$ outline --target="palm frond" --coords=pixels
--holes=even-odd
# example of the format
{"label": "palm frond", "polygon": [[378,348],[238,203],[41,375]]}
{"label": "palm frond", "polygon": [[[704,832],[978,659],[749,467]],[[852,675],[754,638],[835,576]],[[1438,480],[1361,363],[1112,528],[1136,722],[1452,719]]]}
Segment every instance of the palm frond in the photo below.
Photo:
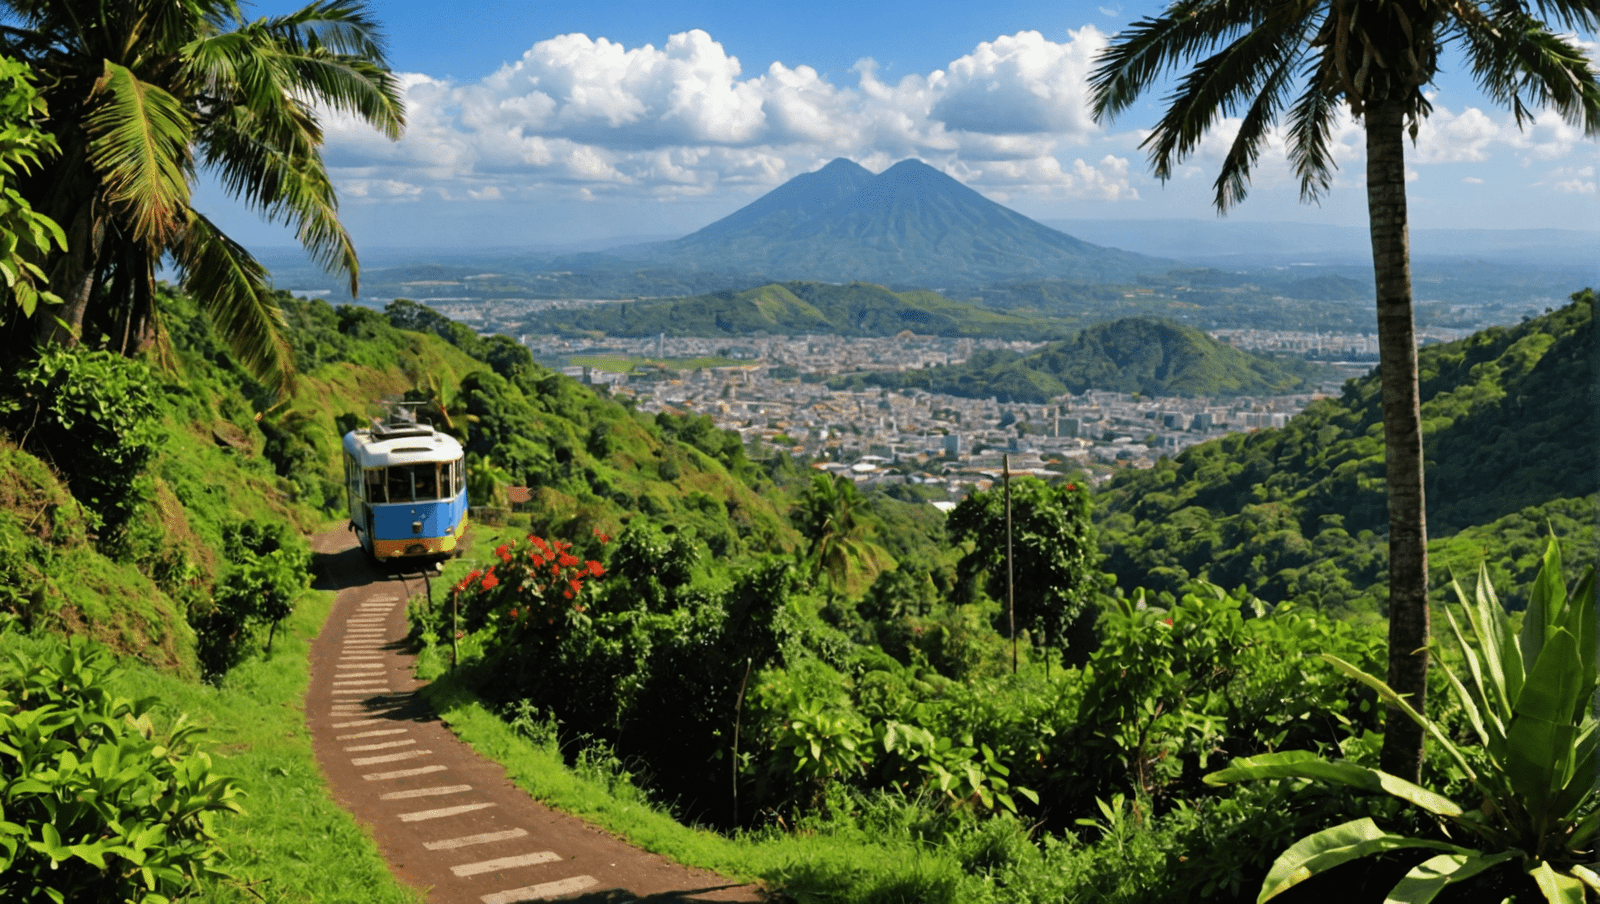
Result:
{"label": "palm frond", "polygon": [[1260,151],[1283,106],[1298,66],[1299,44],[1278,45],[1289,54],[1269,70],[1241,124],[1225,157],[1214,185],[1216,192],[1214,203],[1219,212],[1224,212],[1244,199],[1247,194],[1251,169],[1259,158]]}
{"label": "palm frond", "polygon": [[101,177],[111,203],[122,211],[138,242],[160,242],[181,226],[189,198],[189,185],[193,172],[189,149],[193,136],[193,124],[181,102],[161,87],[140,80],[127,68],[108,61],[94,90],[101,98],[88,118],[89,162]]}
{"label": "palm frond", "polygon": [[1331,78],[1324,79],[1326,63],[1319,60],[1307,74],[1307,87],[1290,111],[1287,150],[1290,161],[1300,181],[1301,201],[1316,202],[1331,187],[1333,171],[1338,168],[1332,156],[1329,139],[1338,109],[1338,98]]}
{"label": "palm frond", "polygon": [[359,290],[359,262],[353,241],[338,219],[338,204],[335,190],[319,155],[311,146],[299,148],[300,153],[287,152],[255,139],[261,132],[250,128],[251,119],[244,117],[219,123],[204,136],[205,162],[218,174],[227,192],[246,201],[270,220],[294,226],[298,240],[324,268],[349,275],[352,295]]}
{"label": "palm frond", "polygon": [[1109,121],[1128,107],[1163,74],[1187,61],[1209,53],[1218,45],[1249,26],[1253,15],[1250,4],[1242,2],[1209,3],[1204,0],[1181,0],[1169,8],[1163,16],[1138,20],[1118,35],[1118,40],[1100,53],[1090,77],[1092,115],[1097,122]]}
{"label": "palm frond", "polygon": [[191,210],[176,255],[184,289],[196,299],[209,317],[218,335],[224,339],[235,358],[263,384],[281,394],[288,392],[293,373],[292,353],[280,330],[284,320],[267,284],[265,270],[246,250],[220,231],[207,218]]}
{"label": "palm frond", "polygon": [[[1296,57],[1306,34],[1305,18],[1267,21],[1245,33],[1222,50],[1197,63],[1168,99],[1168,108],[1142,146],[1147,147],[1156,176],[1164,180],[1170,177],[1173,168],[1194,150],[1217,120],[1261,96],[1265,86]],[[1270,102],[1274,114],[1282,101]],[[1260,125],[1271,125],[1270,119]]]}
{"label": "palm frond", "polygon": [[1511,108],[1519,127],[1540,107],[1549,107],[1590,136],[1600,134],[1600,85],[1597,81],[1593,61],[1587,59],[1582,49],[1566,38],[1551,33],[1542,22],[1524,14],[1510,14],[1484,23],[1461,21],[1457,24],[1473,76],[1488,97]]}

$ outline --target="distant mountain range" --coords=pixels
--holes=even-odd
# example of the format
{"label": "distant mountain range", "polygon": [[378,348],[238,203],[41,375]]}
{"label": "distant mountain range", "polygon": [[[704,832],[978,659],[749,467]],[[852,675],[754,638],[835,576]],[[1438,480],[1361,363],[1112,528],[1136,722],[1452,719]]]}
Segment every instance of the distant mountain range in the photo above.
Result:
{"label": "distant mountain range", "polygon": [[866,281],[888,285],[939,288],[979,285],[1005,279],[1054,277],[1093,282],[1124,282],[1166,272],[1177,263],[1090,244],[1037,222],[992,201],[921,161],[906,159],[875,175],[854,162],[838,158],[817,171],[796,177],[734,213],[694,233],[674,241],[611,251],[619,257],[637,256],[654,264],[725,273],[740,272],[787,280]]}

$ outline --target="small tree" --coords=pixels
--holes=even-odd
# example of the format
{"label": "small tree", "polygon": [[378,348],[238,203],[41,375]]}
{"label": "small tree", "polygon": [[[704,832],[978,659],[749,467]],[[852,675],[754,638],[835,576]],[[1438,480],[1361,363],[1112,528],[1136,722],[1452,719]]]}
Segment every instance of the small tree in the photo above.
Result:
{"label": "small tree", "polygon": [[[1061,640],[1067,627],[1079,616],[1096,587],[1093,568],[1095,555],[1087,492],[1076,483],[1049,484],[1037,478],[1024,476],[1011,481],[1013,574],[1017,625],[1035,631],[1036,643]],[[993,598],[1005,600],[1007,591],[1005,498],[1000,489],[972,494],[956,506],[948,518],[947,529],[954,543],[973,541],[974,547],[958,562],[957,571],[962,584],[978,579]]]}

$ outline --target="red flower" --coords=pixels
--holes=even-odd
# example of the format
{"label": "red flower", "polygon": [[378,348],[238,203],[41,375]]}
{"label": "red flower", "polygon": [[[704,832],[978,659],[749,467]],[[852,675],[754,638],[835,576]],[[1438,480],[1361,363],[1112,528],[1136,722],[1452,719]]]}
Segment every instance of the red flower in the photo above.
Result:
{"label": "red flower", "polygon": [[537,567],[541,567],[547,562],[544,556],[537,554],[532,554],[532,560],[536,568]]}
{"label": "red flower", "polygon": [[611,537],[597,528],[593,529],[593,534],[599,539],[602,544],[606,544],[610,542]]}
{"label": "red flower", "polygon": [[571,579],[567,582],[573,594],[581,592],[582,586],[581,580]]}
{"label": "red flower", "polygon": [[563,596],[568,599],[571,599],[573,596],[573,592],[570,590],[563,591]]}
{"label": "red flower", "polygon": [[1077,491],[1077,486],[1073,483],[1068,483],[1065,488],[1069,491]]}
{"label": "red flower", "polygon": [[509,563],[511,561],[511,557],[508,545],[502,544],[496,548],[495,555],[500,558],[503,562]]}
{"label": "red flower", "polygon": [[548,548],[545,541],[540,537],[533,535],[529,535],[528,539],[531,542],[542,550],[546,550]]}
{"label": "red flower", "polygon": [[587,569],[589,574],[596,577],[601,576],[604,572],[604,568],[600,562],[591,560],[587,564]]}
{"label": "red flower", "polygon": [[578,565],[580,560],[566,553],[562,553],[560,556],[559,561],[560,566],[564,568]]}
{"label": "red flower", "polygon": [[498,585],[499,579],[491,572],[483,577],[481,584],[481,589],[486,591],[492,589]]}
{"label": "red flower", "polygon": [[510,617],[513,619],[519,618],[519,610],[516,608],[512,608],[509,613]]}
{"label": "red flower", "polygon": [[586,607],[581,605],[575,605],[575,611],[581,613],[586,611]]}

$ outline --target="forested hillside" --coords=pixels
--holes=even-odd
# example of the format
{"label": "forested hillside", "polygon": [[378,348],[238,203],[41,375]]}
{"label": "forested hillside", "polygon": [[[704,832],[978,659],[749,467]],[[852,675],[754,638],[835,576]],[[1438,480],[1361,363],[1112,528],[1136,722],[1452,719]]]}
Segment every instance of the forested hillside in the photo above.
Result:
{"label": "forested hillside", "polygon": [[996,398],[1002,402],[1045,403],[1066,393],[1079,394],[1089,389],[1171,396],[1221,396],[1282,394],[1308,388],[1323,369],[1299,360],[1248,353],[1216,341],[1197,329],[1163,320],[1127,318],[1086,327],[1075,336],[1027,355],[1005,350],[981,350],[961,364],[907,371],[850,375],[829,381],[836,388],[870,385],[898,389],[916,389],[972,398]]}
{"label": "forested hillside", "polygon": [[999,312],[949,299],[928,290],[893,291],[870,283],[787,282],[686,298],[613,303],[581,307],[565,313],[559,328],[565,332],[583,332],[632,337],[787,335],[818,333],[846,336],[893,336],[905,330],[922,335],[1039,339],[1066,334],[1065,327],[1049,319],[1023,313]]}
{"label": "forested hillside", "polygon": [[[1386,518],[1379,385],[1375,374],[1348,383],[1340,397],[1316,401],[1284,428],[1237,434],[1195,446],[1147,471],[1123,471],[1098,498],[1097,513],[1107,565],[1122,584],[1176,590],[1194,576],[1232,587],[1243,584],[1267,599],[1373,611],[1384,595]],[[1586,544],[1592,538],[1600,427],[1593,410],[1594,294],[1586,289],[1562,309],[1511,327],[1494,327],[1461,341],[1422,349],[1419,356],[1427,470],[1427,510],[1436,588],[1447,583],[1452,569],[1465,578],[1485,551],[1503,584],[1526,580],[1538,566],[1528,555],[1528,540],[1545,533],[1545,523]],[[1506,534],[1523,536],[1519,554],[1497,542],[1480,542]]]}

